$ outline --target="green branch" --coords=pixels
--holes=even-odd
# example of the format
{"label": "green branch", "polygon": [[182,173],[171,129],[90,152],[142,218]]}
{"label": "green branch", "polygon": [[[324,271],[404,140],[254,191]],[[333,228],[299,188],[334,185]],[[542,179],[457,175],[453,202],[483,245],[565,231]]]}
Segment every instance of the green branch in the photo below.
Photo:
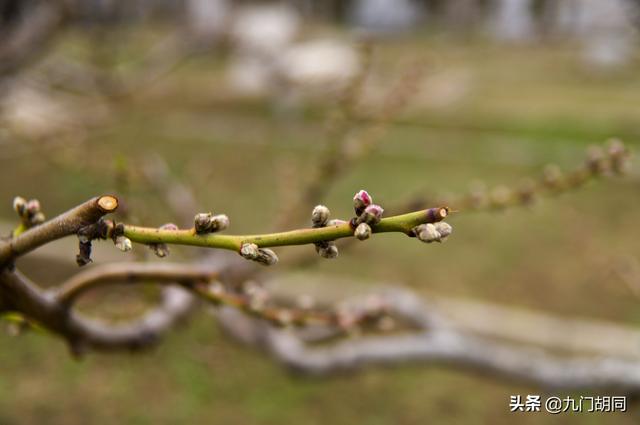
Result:
{"label": "green branch", "polygon": [[[295,245],[304,245],[350,237],[354,236],[354,226],[349,222],[342,223],[316,228],[307,228],[275,233],[256,235],[226,235],[214,233],[204,234],[197,234],[195,228],[179,230],[142,227],[125,225],[123,235],[133,242],[145,244],[173,244],[225,249],[239,251],[243,244],[254,244],[261,248]],[[384,218],[377,224],[371,226],[373,233],[398,232],[413,236],[413,229],[422,224],[439,222],[445,218],[450,211],[446,208],[432,208],[400,215]]]}

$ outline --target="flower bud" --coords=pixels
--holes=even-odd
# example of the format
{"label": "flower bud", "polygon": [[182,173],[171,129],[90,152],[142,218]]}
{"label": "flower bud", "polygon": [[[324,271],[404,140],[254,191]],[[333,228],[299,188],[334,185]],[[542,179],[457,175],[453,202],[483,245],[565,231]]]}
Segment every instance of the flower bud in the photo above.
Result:
{"label": "flower bud", "polygon": [[121,235],[122,236],[117,236],[115,240],[115,246],[120,250],[124,252],[127,252],[132,250],[132,243],[130,239],[126,237]]}
{"label": "flower bud", "polygon": [[587,151],[587,157],[586,164],[591,173],[596,175],[601,174],[607,170],[607,166],[603,150],[598,146],[591,146]]}
{"label": "flower bud", "polygon": [[170,250],[167,244],[161,243],[159,244],[149,244],[149,248],[153,251],[156,256],[160,258],[164,258],[168,256],[170,254]]}
{"label": "flower bud", "polygon": [[241,246],[240,253],[240,255],[244,258],[251,260],[255,260],[258,257],[259,253],[259,249],[257,245],[255,244],[250,243],[246,243]]}
{"label": "flower bud", "polygon": [[317,205],[312,212],[312,216],[311,221],[314,228],[322,227],[326,227],[330,214],[330,210],[326,206],[322,205]]}
{"label": "flower bud", "polygon": [[33,216],[41,210],[40,202],[36,199],[32,199],[27,202],[26,207],[27,214],[31,217]]}
{"label": "flower bud", "polygon": [[260,254],[256,260],[258,262],[264,265],[269,266],[277,264],[278,263],[279,259],[277,255],[273,250],[264,248],[266,249],[260,249],[259,252]]}
{"label": "flower bud", "polygon": [[368,192],[364,190],[360,190],[360,191],[356,193],[353,199],[354,207],[355,212],[357,216],[360,216],[367,206],[372,205],[372,197],[368,193]]}
{"label": "flower bud", "polygon": [[563,178],[563,175],[561,170],[556,164],[552,164],[545,167],[543,173],[543,181],[545,185],[551,188],[557,188],[561,186]]}
{"label": "flower bud", "polygon": [[211,226],[212,213],[199,213],[195,215],[194,221],[194,225],[196,233],[198,234],[209,233]]}
{"label": "flower bud", "polygon": [[24,216],[27,203],[25,199],[19,196],[16,196],[13,201],[13,208],[19,216]]}
{"label": "flower bud", "polygon": [[380,222],[384,209],[380,206],[375,204],[371,204],[365,208],[361,215],[356,219],[356,225],[359,225],[361,223],[366,223],[370,225],[374,225]]}
{"label": "flower bud", "polygon": [[240,255],[245,258],[259,263],[268,266],[274,265],[278,262],[278,258],[275,252],[270,249],[263,248],[259,248],[256,244],[250,243],[246,243],[242,245],[240,251]]}
{"label": "flower bud", "polygon": [[288,326],[292,324],[294,319],[294,315],[293,314],[290,310],[286,309],[282,309],[276,312],[276,319],[277,323],[281,326]]}
{"label": "flower bud", "polygon": [[438,241],[444,240],[449,236],[451,235],[452,231],[452,226],[445,222],[439,222],[434,224],[434,226],[436,230],[440,235],[440,240]]}
{"label": "flower bud", "polygon": [[372,231],[370,226],[366,223],[362,223],[357,226],[357,227],[354,233],[355,236],[358,240],[363,241],[367,239],[371,236]]}
{"label": "flower bud", "polygon": [[225,230],[225,229],[229,227],[230,221],[227,215],[223,214],[218,214],[220,215],[216,215],[211,218],[211,230],[212,232]]}
{"label": "flower bud", "polygon": [[[170,254],[170,250],[168,245],[163,243],[150,243],[148,246],[154,253],[157,257],[161,258],[165,258]],[[169,230],[173,231],[178,229],[177,225],[171,223],[167,223],[159,227],[160,230]]]}
{"label": "flower bud", "polygon": [[322,257],[328,259],[333,259],[337,257],[339,253],[337,247],[334,242],[327,242],[325,243],[319,243],[315,245],[317,253]]}
{"label": "flower bud", "polygon": [[629,167],[629,152],[624,145],[619,139],[610,139],[607,149],[607,153],[610,159],[612,171],[618,174],[623,174],[627,172]]}
{"label": "flower bud", "polygon": [[426,223],[428,224],[423,224],[416,227],[413,230],[419,240],[426,243],[431,243],[435,241],[440,241],[441,236],[434,224],[430,223]]}
{"label": "flower bud", "polygon": [[160,225],[160,230],[178,230],[178,226],[173,223],[167,223],[161,226]]}
{"label": "flower bud", "polygon": [[209,212],[210,213],[200,213],[195,215],[194,222],[194,226],[197,234],[210,233],[226,229],[229,225],[229,218],[225,214],[213,215]]}

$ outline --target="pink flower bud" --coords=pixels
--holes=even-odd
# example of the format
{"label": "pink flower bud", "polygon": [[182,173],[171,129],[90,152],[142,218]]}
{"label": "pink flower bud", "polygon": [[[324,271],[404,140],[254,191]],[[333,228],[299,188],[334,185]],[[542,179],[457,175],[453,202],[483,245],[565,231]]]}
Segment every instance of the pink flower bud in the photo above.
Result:
{"label": "pink flower bud", "polygon": [[32,199],[27,202],[26,207],[27,213],[31,216],[35,215],[38,212],[40,212],[41,206],[40,207],[40,202],[36,199]]}
{"label": "pink flower bud", "polygon": [[366,223],[370,225],[374,225],[380,222],[384,210],[380,205],[373,204],[366,207],[362,213],[356,220],[355,224],[358,225],[362,223]]}
{"label": "pink flower bud", "polygon": [[355,212],[357,216],[360,216],[366,207],[372,204],[372,197],[368,193],[368,192],[364,190],[360,190],[360,191],[356,193],[353,199],[354,207]]}

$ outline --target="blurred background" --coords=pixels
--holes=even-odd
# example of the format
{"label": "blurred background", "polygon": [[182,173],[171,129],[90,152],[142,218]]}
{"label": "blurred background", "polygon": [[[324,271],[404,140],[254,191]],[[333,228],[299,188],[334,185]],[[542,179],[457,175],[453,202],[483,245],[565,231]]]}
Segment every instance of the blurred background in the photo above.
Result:
{"label": "blurred background", "polygon": [[[115,192],[122,198],[127,221],[153,227],[176,219],[145,178],[150,162],[190,189],[204,209],[229,214],[232,233],[256,233],[305,225],[307,218],[293,213],[297,194],[315,179],[315,168],[332,148],[353,159],[319,192],[336,217],[349,218],[353,193],[365,187],[385,208],[419,196],[447,200],[482,184],[499,191],[540,175],[550,162],[570,171],[583,163],[585,148],[617,136],[633,149],[640,135],[640,2],[629,0],[293,0],[289,1],[173,0],[0,0],[0,213],[0,229],[6,235],[15,223],[10,203],[15,194],[39,199],[50,217],[97,194]],[[208,311],[202,308],[153,350],[139,354],[91,354],[81,362],[74,360],[61,340],[35,331],[14,336],[9,327],[0,336],[0,424],[205,424],[331,424],[513,423],[508,404],[510,394],[542,394],[539,388],[453,368],[417,364],[324,378],[306,378],[291,374],[261,353],[225,337]],[[445,245],[427,246],[390,233],[346,250],[336,261],[318,261],[293,270],[284,264],[271,271],[272,279],[300,291],[346,294],[384,284],[402,285],[429,299],[467,300],[633,328],[640,326],[640,248],[638,233],[640,174],[635,163],[627,177],[591,181],[583,188],[524,207],[459,212],[450,221],[456,232]],[[23,272],[45,286],[55,285],[75,272],[75,241],[60,241],[21,260]],[[122,291],[105,291],[88,300],[91,311],[118,319],[145,309],[144,294]],[[637,423],[640,410],[633,403],[628,414],[518,415],[518,423]],[[128,257],[104,245],[93,258],[98,263],[148,255],[140,251]],[[189,259],[190,249],[175,249],[173,260]],[[294,254],[312,251],[309,246],[280,249]]]}

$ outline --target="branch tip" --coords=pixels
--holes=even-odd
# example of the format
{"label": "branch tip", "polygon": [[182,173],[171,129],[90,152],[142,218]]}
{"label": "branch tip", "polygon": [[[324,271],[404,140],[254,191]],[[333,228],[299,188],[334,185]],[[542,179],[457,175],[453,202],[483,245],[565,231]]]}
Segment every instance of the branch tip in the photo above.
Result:
{"label": "branch tip", "polygon": [[99,207],[104,213],[108,213],[113,212],[117,209],[118,205],[118,200],[115,196],[109,195],[105,195],[100,197],[97,201]]}

